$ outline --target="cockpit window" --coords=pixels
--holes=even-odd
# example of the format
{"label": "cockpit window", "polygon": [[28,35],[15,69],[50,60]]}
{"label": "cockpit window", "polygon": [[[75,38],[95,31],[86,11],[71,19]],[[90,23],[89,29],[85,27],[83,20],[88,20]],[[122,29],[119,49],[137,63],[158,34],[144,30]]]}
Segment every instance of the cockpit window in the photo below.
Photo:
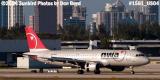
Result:
{"label": "cockpit window", "polygon": [[136,57],[145,56],[144,54],[136,54]]}

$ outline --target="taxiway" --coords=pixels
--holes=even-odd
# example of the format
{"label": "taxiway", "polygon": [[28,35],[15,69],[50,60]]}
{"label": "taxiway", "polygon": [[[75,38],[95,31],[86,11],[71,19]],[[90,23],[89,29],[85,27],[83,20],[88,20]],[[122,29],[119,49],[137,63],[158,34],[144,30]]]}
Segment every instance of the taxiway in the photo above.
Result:
{"label": "taxiway", "polygon": [[86,73],[81,75],[76,73],[77,69],[67,69],[59,70],[59,73],[48,73],[45,69],[45,72],[43,73],[33,73],[29,72],[32,70],[26,69],[0,69],[0,77],[9,78],[128,78],[149,79],[160,79],[160,64],[148,64],[150,65],[146,65],[141,67],[136,67],[135,70],[136,73],[133,75],[134,74],[130,74],[129,69],[124,70],[126,71],[120,72],[110,72],[112,71],[108,69],[104,69],[100,70],[103,72],[101,74],[97,75],[92,72]]}

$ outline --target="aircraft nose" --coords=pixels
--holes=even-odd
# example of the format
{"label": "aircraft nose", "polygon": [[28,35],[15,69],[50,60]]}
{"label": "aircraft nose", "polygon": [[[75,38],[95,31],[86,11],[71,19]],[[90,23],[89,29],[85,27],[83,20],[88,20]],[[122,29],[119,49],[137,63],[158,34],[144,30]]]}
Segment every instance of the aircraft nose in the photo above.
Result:
{"label": "aircraft nose", "polygon": [[144,64],[147,64],[151,61],[146,57],[145,56],[143,60]]}

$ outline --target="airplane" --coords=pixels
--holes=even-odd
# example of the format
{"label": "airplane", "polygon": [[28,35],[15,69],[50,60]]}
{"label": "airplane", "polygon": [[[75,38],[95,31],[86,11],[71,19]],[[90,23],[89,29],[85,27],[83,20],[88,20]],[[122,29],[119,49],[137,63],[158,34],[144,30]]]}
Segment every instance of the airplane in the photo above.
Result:
{"label": "airplane", "polygon": [[99,74],[101,73],[100,68],[107,68],[112,70],[113,71],[122,71],[126,68],[131,68],[131,73],[133,74],[135,73],[133,68],[136,66],[140,66],[148,64],[150,62],[148,58],[142,53],[136,50],[107,50],[103,49],[87,50],[89,49],[83,50],[51,50],[47,49],[43,43],[33,30],[32,27],[33,26],[27,26],[25,29],[26,33],[27,41],[29,48],[29,52],[24,53],[24,55],[30,56],[33,59],[38,61],[42,61],[47,64],[52,64],[62,66],[66,66],[75,67],[78,69],[77,73],[80,74],[84,74],[85,70],[87,72],[91,71],[95,73],[95,74]]}

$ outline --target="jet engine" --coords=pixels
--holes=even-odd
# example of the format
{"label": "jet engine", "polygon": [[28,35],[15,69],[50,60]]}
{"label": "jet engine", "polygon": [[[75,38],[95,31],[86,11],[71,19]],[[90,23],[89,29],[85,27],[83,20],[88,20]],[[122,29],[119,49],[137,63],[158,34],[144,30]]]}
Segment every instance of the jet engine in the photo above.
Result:
{"label": "jet engine", "polygon": [[109,68],[113,71],[118,71],[116,72],[122,71],[126,68],[123,66],[113,66]]}
{"label": "jet engine", "polygon": [[99,70],[100,67],[98,63],[92,62],[87,63],[85,64],[85,68],[87,72],[92,71]]}

